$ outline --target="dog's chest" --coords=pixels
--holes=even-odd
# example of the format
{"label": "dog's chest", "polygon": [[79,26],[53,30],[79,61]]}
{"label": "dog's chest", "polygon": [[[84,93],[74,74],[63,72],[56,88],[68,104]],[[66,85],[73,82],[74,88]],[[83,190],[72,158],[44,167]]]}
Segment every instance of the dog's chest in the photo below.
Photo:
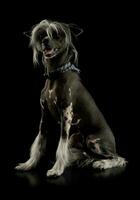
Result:
{"label": "dog's chest", "polygon": [[52,108],[56,107],[58,99],[56,94],[55,89],[48,89],[46,93],[46,100],[49,107]]}
{"label": "dog's chest", "polygon": [[56,91],[54,87],[53,88],[47,87],[48,88],[44,88],[42,91],[41,96],[41,104],[43,107],[46,106],[46,103],[49,110],[53,116],[57,117],[58,113],[58,98],[56,94]]}
{"label": "dog's chest", "polygon": [[55,112],[57,107],[57,103],[58,99],[56,94],[55,89],[47,89],[45,93],[45,100],[47,104],[48,108],[50,111],[51,112]]}

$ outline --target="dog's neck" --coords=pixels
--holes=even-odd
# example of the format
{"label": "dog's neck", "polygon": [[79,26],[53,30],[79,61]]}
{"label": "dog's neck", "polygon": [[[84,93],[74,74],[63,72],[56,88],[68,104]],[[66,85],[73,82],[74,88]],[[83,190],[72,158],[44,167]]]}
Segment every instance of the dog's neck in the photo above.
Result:
{"label": "dog's neck", "polygon": [[80,73],[80,70],[75,66],[74,57],[74,53],[70,48],[69,51],[67,51],[63,52],[54,58],[53,59],[43,60],[43,63],[45,68],[45,72],[44,76],[48,79],[52,80],[56,80],[58,78],[63,74],[68,71],[72,71],[78,73]]}

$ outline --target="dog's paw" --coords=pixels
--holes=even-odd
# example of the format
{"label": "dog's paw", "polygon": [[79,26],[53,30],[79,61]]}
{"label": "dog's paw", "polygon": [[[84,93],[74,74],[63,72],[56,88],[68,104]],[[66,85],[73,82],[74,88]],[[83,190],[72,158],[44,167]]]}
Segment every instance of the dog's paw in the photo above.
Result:
{"label": "dog's paw", "polygon": [[36,166],[36,162],[34,160],[30,159],[24,163],[19,163],[15,168],[16,170],[27,171],[32,169]]}
{"label": "dog's paw", "polygon": [[47,176],[50,177],[57,177],[61,175],[62,175],[63,171],[64,173],[64,168],[60,167],[62,168],[58,167],[53,167],[53,168],[47,171]]}
{"label": "dog's paw", "polygon": [[50,177],[56,177],[60,176],[63,172],[55,170],[56,169],[52,169],[47,171],[47,176]]}
{"label": "dog's paw", "polygon": [[102,170],[111,168],[116,167],[122,167],[126,166],[127,163],[125,159],[121,157],[117,157],[112,159],[107,159],[96,161],[94,162],[92,166],[94,166],[92,167],[98,169]]}
{"label": "dog's paw", "polygon": [[105,160],[101,160],[99,161],[95,161],[92,166],[94,167],[92,168],[103,170],[103,169],[107,169],[108,168],[107,163]]}

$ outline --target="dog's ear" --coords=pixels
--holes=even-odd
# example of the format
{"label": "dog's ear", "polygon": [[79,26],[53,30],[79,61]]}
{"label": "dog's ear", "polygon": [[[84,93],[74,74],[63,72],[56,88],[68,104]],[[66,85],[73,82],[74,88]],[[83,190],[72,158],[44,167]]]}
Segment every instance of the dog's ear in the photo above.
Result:
{"label": "dog's ear", "polygon": [[33,31],[26,31],[22,33],[26,36],[26,37],[31,38],[31,32]]}
{"label": "dog's ear", "polygon": [[26,37],[31,38],[32,32],[34,28],[35,28],[37,24],[36,24],[32,26],[31,29],[31,30],[23,32],[23,33]]}
{"label": "dog's ear", "polygon": [[75,24],[69,24],[69,27],[72,33],[75,37],[79,37],[83,32],[83,29],[79,27]]}

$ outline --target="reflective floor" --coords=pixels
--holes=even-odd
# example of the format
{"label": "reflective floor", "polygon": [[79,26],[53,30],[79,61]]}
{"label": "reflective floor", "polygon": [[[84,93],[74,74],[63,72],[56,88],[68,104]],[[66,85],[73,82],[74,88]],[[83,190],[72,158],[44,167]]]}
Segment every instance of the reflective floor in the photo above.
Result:
{"label": "reflective floor", "polygon": [[19,193],[23,195],[27,195],[36,196],[37,194],[42,195],[50,196],[60,195],[60,196],[70,191],[69,195],[74,195],[78,196],[89,195],[89,197],[93,191],[95,196],[99,195],[110,194],[111,191],[117,193],[114,195],[125,195],[131,190],[134,185],[134,181],[135,171],[133,177],[131,162],[126,167],[122,168],[114,168],[99,172],[96,172],[92,170],[71,168],[66,169],[64,174],[57,178],[46,178],[46,170],[38,170],[30,172],[18,172],[11,169],[8,179],[8,186],[9,192],[12,188],[12,194],[17,197]]}

